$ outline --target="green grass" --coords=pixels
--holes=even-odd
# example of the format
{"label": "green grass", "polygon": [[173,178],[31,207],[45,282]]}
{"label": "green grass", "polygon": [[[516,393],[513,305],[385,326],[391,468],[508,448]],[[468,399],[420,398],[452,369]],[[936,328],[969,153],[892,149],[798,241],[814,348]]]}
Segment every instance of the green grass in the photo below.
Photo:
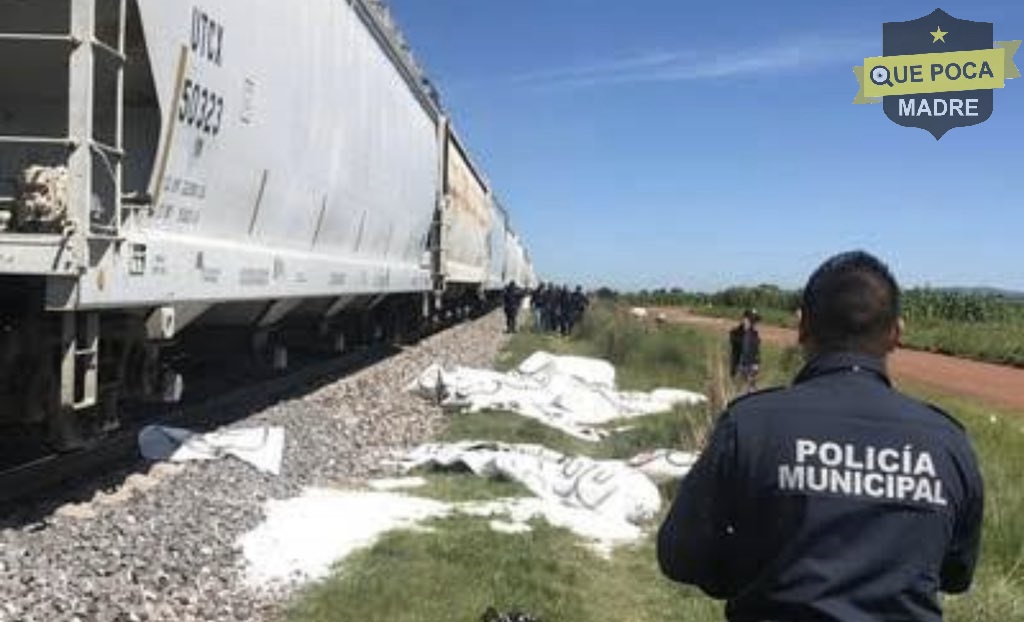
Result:
{"label": "green grass", "polygon": [[520,609],[554,622],[637,622],[671,620],[720,620],[721,606],[686,589],[677,589],[656,573],[652,542],[634,549],[622,549],[608,561],[580,546],[571,533],[536,520],[530,533],[510,534],[493,533],[486,521],[462,516],[430,522],[430,532],[395,532],[386,536],[373,547],[352,557],[335,577],[307,591],[289,613],[289,620],[308,622],[382,621],[391,622],[476,622],[490,605],[505,611]]}
{"label": "green grass", "polygon": [[[787,310],[771,308],[762,308],[758,307],[757,310],[762,322],[772,325],[795,329],[799,323],[795,313]],[[738,323],[746,309],[740,307],[713,305],[693,305],[688,308],[695,314],[711,317],[724,318],[734,320]]]}
{"label": "green grass", "polygon": [[[478,620],[489,605],[506,610],[520,608],[554,621],[603,621],[720,620],[722,605],[662,578],[656,566],[653,535],[634,547],[618,548],[609,560],[584,547],[572,533],[535,520],[531,533],[509,535],[492,532],[486,519],[460,516],[431,522],[429,531],[394,532],[346,561],[332,578],[303,592],[292,604],[286,619],[296,622],[361,620],[420,621]],[[576,335],[569,339],[525,332],[515,336],[499,357],[498,366],[508,370],[537,350],[607,358],[615,361],[621,387],[638,390],[674,385],[701,391],[714,381],[714,357],[720,354],[719,340],[680,326],[640,325],[615,308],[598,306],[591,312]],[[454,414],[438,441],[491,440],[519,443],[539,443],[557,451],[600,458],[629,458],[643,450],[662,447],[695,447],[703,440],[712,409],[698,407],[608,424],[633,428],[594,444],[576,439],[531,419],[507,413]],[[490,482],[464,473],[426,473],[427,486],[409,493],[450,501],[482,500],[523,494],[520,486],[507,482]],[[674,492],[673,483],[661,487],[666,498]]]}
{"label": "green grass", "polygon": [[909,323],[904,340],[906,345],[912,348],[1002,364],[1024,367],[1024,323],[1017,321],[974,323],[964,323],[945,320],[923,320]]}
{"label": "green grass", "polygon": [[609,304],[597,304],[590,309],[575,333],[569,338],[523,331],[515,336],[496,360],[496,368],[503,371],[511,369],[533,352],[544,350],[555,354],[599,357],[616,366],[618,387],[628,390],[647,390],[668,386],[680,386],[700,390],[710,377],[707,362],[709,349],[718,347],[718,341],[691,327],[672,324],[661,325],[648,322],[638,322],[623,309]]}
{"label": "green grass", "polygon": [[597,305],[587,315],[573,338],[578,353],[605,359],[616,366],[619,387],[628,390],[649,390],[660,387],[679,386],[699,390],[710,380],[712,373],[708,366],[709,353],[717,347],[716,342],[692,327],[670,324],[663,325],[637,321],[620,308],[609,305]]}
{"label": "green grass", "polygon": [[541,444],[553,450],[569,454],[586,453],[593,449],[594,444],[568,436],[536,420],[502,412],[485,411],[480,413],[458,414],[453,415],[445,429],[439,436],[439,441],[450,442],[465,440],[490,440],[511,443],[532,443]]}
{"label": "green grass", "polygon": [[621,421],[610,425],[628,427],[628,430],[613,434],[601,441],[596,451],[597,456],[613,459],[628,459],[643,451],[656,448],[681,448],[689,450],[697,450],[708,428],[712,422],[708,409],[704,407],[680,408],[665,413]]}
{"label": "green grass", "polygon": [[1010,412],[983,407],[964,399],[942,395],[908,385],[908,392],[938,405],[957,417],[966,427],[979,458],[986,487],[986,502],[981,561],[972,592],[967,595],[946,599],[947,619],[973,622],[1011,620],[1024,620],[1024,493],[1021,488],[1021,460],[1024,455],[1024,413]]}
{"label": "green grass", "polygon": [[663,414],[609,423],[607,427],[630,426],[630,430],[614,434],[596,443],[578,439],[547,426],[536,420],[505,412],[489,412],[455,415],[440,436],[439,440],[446,442],[466,440],[490,440],[511,443],[541,444],[553,450],[570,455],[585,455],[600,459],[627,459],[647,449],[687,446],[695,449],[693,439],[701,437],[703,427],[707,425],[707,417],[705,408],[690,408],[678,408]]}
{"label": "green grass", "polygon": [[495,499],[526,496],[530,494],[526,488],[517,482],[505,480],[488,480],[476,477],[469,473],[457,470],[442,472],[434,472],[421,474],[427,482],[424,486],[408,490],[408,494],[449,502],[457,502]]}
{"label": "green grass", "polygon": [[[656,566],[653,534],[636,546],[618,548],[609,560],[595,554],[570,533],[535,520],[532,532],[512,535],[492,532],[486,519],[458,516],[431,522],[428,531],[392,532],[372,547],[346,560],[331,579],[310,588],[294,601],[286,616],[291,622],[384,620],[390,622],[477,621],[489,605],[501,610],[522,609],[550,621],[709,621],[722,619],[722,604],[663,579]],[[1024,496],[1020,489],[1020,460],[1024,453],[1024,414],[995,411],[964,400],[905,387],[909,392],[939,404],[965,422],[980,458],[988,490],[982,560],[974,589],[967,596],[946,598],[947,621],[998,622],[1024,619]],[[500,363],[509,369],[535,350],[616,358],[621,383],[633,389],[669,385],[727,394],[721,386],[722,335],[634,322],[612,308],[598,308],[572,339],[521,333],[510,341]],[[716,407],[689,409],[623,422],[636,428],[598,443],[581,442],[530,419],[504,413],[454,415],[439,440],[483,439],[542,444],[559,451],[602,458],[628,457],[645,448],[698,446]],[[458,473],[427,474],[428,486],[413,493],[448,500],[489,499],[523,494],[522,487],[508,482],[491,482]],[[766,346],[763,353],[764,385],[787,383],[801,363],[797,352]],[[674,484],[661,487],[666,500],[673,494]],[[657,345],[661,339],[680,342],[670,346]]]}

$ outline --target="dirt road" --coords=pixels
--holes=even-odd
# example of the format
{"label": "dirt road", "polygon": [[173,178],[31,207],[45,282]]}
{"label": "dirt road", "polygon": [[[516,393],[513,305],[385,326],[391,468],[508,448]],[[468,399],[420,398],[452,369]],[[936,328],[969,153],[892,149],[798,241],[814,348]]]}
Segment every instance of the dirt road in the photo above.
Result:
{"label": "dirt road", "polygon": [[[890,371],[896,380],[909,382],[926,386],[948,394],[953,394],[983,401],[993,406],[1013,409],[1024,413],[1024,369],[979,362],[937,354],[911,350],[901,349],[894,353],[889,360]],[[700,326],[704,326],[725,332],[736,324],[733,320],[698,316],[678,308],[666,308],[655,311],[664,314],[669,320]],[[778,345],[791,345],[796,343],[796,331],[778,327],[762,325],[759,330],[763,340]]]}

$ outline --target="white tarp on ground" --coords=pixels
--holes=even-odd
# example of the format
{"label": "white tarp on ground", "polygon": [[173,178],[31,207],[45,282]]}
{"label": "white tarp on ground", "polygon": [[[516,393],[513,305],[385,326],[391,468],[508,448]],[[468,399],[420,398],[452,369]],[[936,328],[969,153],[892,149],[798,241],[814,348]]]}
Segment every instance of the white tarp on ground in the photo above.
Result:
{"label": "white tarp on ground", "polygon": [[480,477],[505,478],[521,483],[540,499],[567,507],[585,510],[630,523],[639,524],[654,518],[661,507],[661,498],[657,487],[649,476],[621,461],[611,460],[596,460],[582,456],[569,457],[539,445],[465,441],[455,443],[422,445],[405,454],[400,464],[406,470],[423,467],[434,468],[448,468],[462,464]]}
{"label": "white tarp on ground", "polygon": [[608,432],[594,426],[621,419],[643,416],[667,411],[678,405],[695,405],[706,401],[705,395],[678,389],[658,389],[649,393],[618,391],[615,385],[615,368],[609,363],[599,359],[554,355],[544,352],[537,352],[521,363],[517,369],[508,373],[462,367],[446,370],[436,364],[429,366],[407,389],[430,398],[442,397],[444,405],[476,412],[487,410],[507,410],[535,419],[580,439],[591,441],[599,441]]}
{"label": "white tarp on ground", "polygon": [[682,479],[690,470],[698,458],[697,453],[666,449],[655,449],[637,455],[626,462],[627,465],[643,473],[658,483]]}
{"label": "white tarp on ground", "polygon": [[541,519],[553,526],[569,529],[600,555],[609,556],[616,546],[641,541],[645,532],[641,523],[655,517],[662,502],[654,482],[683,477],[696,457],[691,453],[668,450],[646,452],[626,462],[568,457],[538,445],[516,445],[488,442],[423,445],[404,455],[398,463],[406,469],[463,465],[482,477],[507,477],[522,483],[537,496],[451,503],[406,495],[396,490],[426,485],[422,477],[368,481],[369,491],[307,489],[299,498],[267,501],[264,523],[238,540],[246,562],[246,583],[256,588],[325,578],[335,564],[355,551],[372,545],[385,533],[395,529],[416,529],[426,520],[462,514],[490,519],[493,531],[513,535],[532,531],[531,520]]}
{"label": "white tarp on ground", "polygon": [[183,429],[154,425],[145,427],[139,434],[138,441],[141,454],[148,460],[179,462],[211,460],[231,456],[249,464],[261,471],[276,475],[280,473],[284,444],[284,427],[265,427],[242,429],[226,429],[208,433],[198,433]]}

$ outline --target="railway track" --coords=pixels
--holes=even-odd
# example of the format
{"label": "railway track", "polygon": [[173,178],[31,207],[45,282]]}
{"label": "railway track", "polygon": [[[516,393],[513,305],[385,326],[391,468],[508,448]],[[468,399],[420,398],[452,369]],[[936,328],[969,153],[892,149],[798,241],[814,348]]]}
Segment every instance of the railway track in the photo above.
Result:
{"label": "railway track", "polygon": [[[450,418],[441,408],[402,388],[431,365],[487,367],[507,341],[500,312],[460,323],[400,349],[391,357],[389,350],[363,351],[337,361],[316,361],[280,379],[264,379],[222,390],[224,385],[244,374],[240,360],[217,373],[218,365],[195,365],[208,384],[222,386],[221,391],[201,392],[198,378],[189,378],[185,398],[196,403],[182,405],[173,422],[170,413],[159,413],[162,422],[196,429],[229,420],[231,427],[272,426],[286,430],[280,472],[274,476],[232,459],[177,466],[153,464],[139,459],[132,433],[127,455],[106,464],[88,466],[94,473],[82,479],[73,467],[68,479],[41,493],[38,480],[30,483],[30,498],[13,504],[0,515],[0,619],[49,620],[98,620],[133,619],[195,621],[280,619],[288,598],[281,590],[254,590],[245,580],[239,541],[265,521],[271,501],[293,498],[309,487],[346,487],[395,473],[386,461],[398,450],[429,442]],[[187,426],[180,421],[187,416],[197,423]],[[293,365],[302,365],[296,350]]]}
{"label": "railway track", "polygon": [[44,455],[0,470],[0,516],[15,508],[18,504],[52,496],[59,490],[68,490],[117,468],[134,466],[142,461],[137,444],[138,433],[147,425],[160,424],[199,429],[208,429],[232,422],[244,413],[311,390],[382,361],[399,351],[394,345],[369,346],[343,356],[324,360],[307,361],[289,373],[242,382],[240,386],[224,390],[225,385],[238,383],[238,378],[227,378],[211,383],[211,388],[186,404],[164,409],[150,417],[139,420],[97,441],[91,447],[70,453]]}

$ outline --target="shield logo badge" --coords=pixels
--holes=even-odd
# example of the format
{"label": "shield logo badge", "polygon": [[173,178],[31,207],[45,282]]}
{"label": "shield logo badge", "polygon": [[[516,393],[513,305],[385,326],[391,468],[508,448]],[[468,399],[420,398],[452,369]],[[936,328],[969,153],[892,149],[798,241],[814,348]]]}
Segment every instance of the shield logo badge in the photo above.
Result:
{"label": "shield logo badge", "polygon": [[[929,15],[912,21],[883,23],[883,55],[887,57],[909,55],[977,50],[993,47],[993,23],[956,19],[939,8]],[[883,98],[883,108],[887,117],[895,123],[907,127],[917,127],[928,131],[938,140],[951,129],[979,124],[987,120],[993,112],[993,90],[982,90],[920,95],[887,96]],[[913,100],[916,108],[924,96],[932,109],[941,108],[948,111],[952,99],[962,100],[977,99],[977,116],[929,115],[905,116],[900,114],[901,100]],[[910,102],[903,102],[904,110]]]}
{"label": "shield logo badge", "polygon": [[938,140],[951,129],[981,124],[993,115],[994,89],[1004,89],[1006,81],[1021,77],[1012,57],[1021,46],[1021,40],[993,42],[993,23],[957,19],[938,8],[929,15],[912,21],[883,23],[883,55],[865,59],[863,66],[853,68],[860,87],[853,104],[872,104],[881,102],[886,116],[899,126],[923,128]]}

